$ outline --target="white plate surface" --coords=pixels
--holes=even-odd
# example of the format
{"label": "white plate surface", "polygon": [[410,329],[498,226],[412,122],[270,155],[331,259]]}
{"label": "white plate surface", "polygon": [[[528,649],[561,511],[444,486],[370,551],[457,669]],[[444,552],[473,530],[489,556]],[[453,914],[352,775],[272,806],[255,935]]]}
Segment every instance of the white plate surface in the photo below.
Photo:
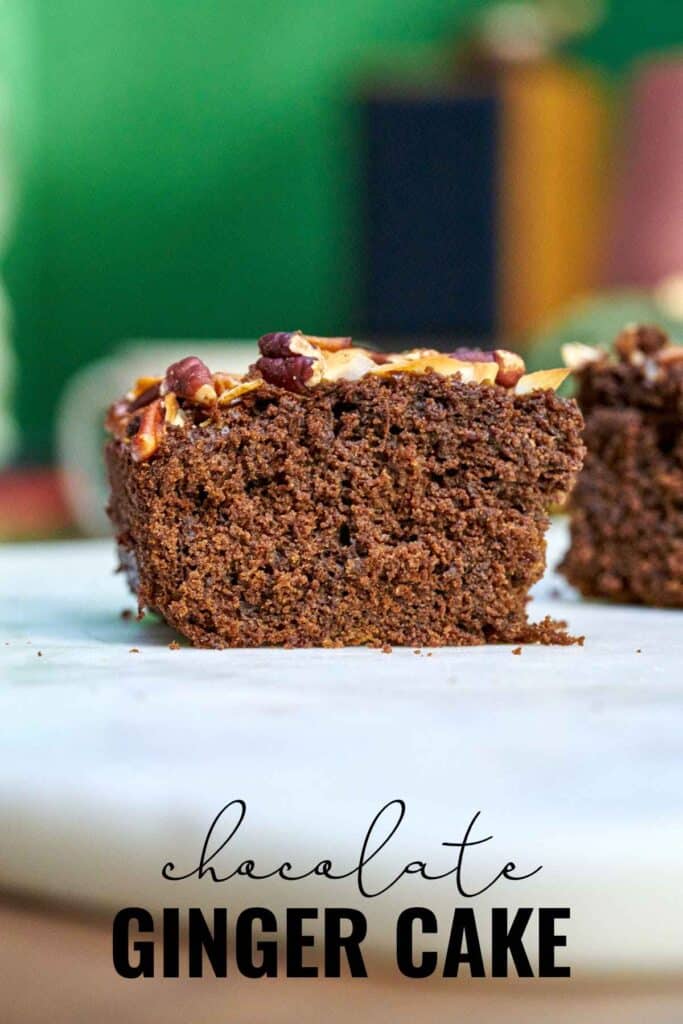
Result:
{"label": "white plate surface", "polygon": [[[121,608],[134,606],[120,576],[114,576],[111,544],[98,541],[0,547],[0,822],[0,885],[109,908],[130,905],[272,906],[360,905],[370,920],[368,941],[381,953],[392,950],[394,915],[406,905],[431,905],[444,919],[459,901],[452,880],[403,879],[386,896],[364,901],[350,882],[168,883],[159,872],[168,859],[188,869],[196,864],[207,825],[223,805],[237,796],[248,801],[247,818],[222,867],[249,855],[266,869],[287,858],[303,868],[328,855],[341,866],[351,866],[373,814],[392,797],[406,800],[406,818],[377,865],[377,881],[412,859],[426,859],[443,870],[454,858],[440,843],[460,839],[471,816],[481,810],[476,836],[494,835],[467,864],[474,887],[509,861],[543,870],[526,882],[498,884],[474,904],[485,918],[487,906],[569,906],[569,960],[580,970],[679,968],[683,936],[683,638],[681,613],[581,602],[550,573],[536,590],[531,614],[568,618],[571,631],[587,635],[584,648],[525,647],[519,657],[508,647],[380,652],[372,650],[168,650],[174,634],[157,621],[122,621]],[[562,524],[552,526],[549,561],[554,565],[566,541]]]}

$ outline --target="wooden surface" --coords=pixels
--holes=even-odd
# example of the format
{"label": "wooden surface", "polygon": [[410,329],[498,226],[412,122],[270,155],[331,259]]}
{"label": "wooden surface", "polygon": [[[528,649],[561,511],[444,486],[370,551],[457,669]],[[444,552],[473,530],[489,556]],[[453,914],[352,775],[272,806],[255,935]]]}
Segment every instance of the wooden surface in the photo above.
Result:
{"label": "wooden surface", "polygon": [[151,980],[125,981],[116,975],[111,964],[109,923],[6,899],[0,902],[0,1018],[4,1024],[175,1024],[267,1024],[307,1024],[324,1020],[328,1024],[344,1021],[390,1021],[394,1024],[467,1020],[482,1024],[574,1024],[580,1022],[608,1024],[669,1024],[683,1020],[683,980],[622,978],[544,982],[412,982],[375,973],[367,980],[271,980],[260,983],[236,977],[228,980]]}

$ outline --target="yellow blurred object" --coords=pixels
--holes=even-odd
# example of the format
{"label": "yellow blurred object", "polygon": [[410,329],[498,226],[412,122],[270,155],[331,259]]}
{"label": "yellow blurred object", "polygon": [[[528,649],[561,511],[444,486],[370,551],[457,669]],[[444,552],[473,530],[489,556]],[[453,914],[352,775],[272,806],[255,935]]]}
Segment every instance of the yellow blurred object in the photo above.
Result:
{"label": "yellow blurred object", "polygon": [[549,60],[536,63],[511,64],[503,69],[500,78],[502,104],[500,208],[501,236],[500,326],[503,336],[522,334],[570,300],[596,287],[602,258],[604,196],[607,187],[604,156],[609,132],[608,102],[599,82],[585,71]]}

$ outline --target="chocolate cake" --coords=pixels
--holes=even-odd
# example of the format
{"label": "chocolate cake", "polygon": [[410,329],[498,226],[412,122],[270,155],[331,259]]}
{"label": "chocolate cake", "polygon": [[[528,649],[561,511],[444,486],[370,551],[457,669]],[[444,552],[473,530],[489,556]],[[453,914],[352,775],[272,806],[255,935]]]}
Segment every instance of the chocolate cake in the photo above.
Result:
{"label": "chocolate cake", "polygon": [[529,589],[544,573],[547,509],[567,494],[582,461],[581,416],[575,403],[553,393],[568,371],[554,370],[526,374],[522,360],[512,353],[460,349],[448,356],[423,348],[390,357],[352,346],[348,338],[323,339],[292,332],[264,336],[259,343],[261,355],[245,377],[211,372],[194,356],[172,365],[163,378],[144,379],[110,409],[106,423],[112,436],[106,452],[111,489],[110,516],[116,531],[121,563],[142,609],[153,609],[197,645],[209,647],[481,644],[487,642],[572,642],[559,623],[528,624],[526,610]]}
{"label": "chocolate cake", "polygon": [[615,341],[613,353],[582,345],[564,346],[565,363],[572,368],[578,384],[577,397],[585,418],[586,461],[570,501],[571,546],[561,568],[568,580],[583,594],[625,602],[674,607],[683,605],[683,347],[671,344],[667,336],[655,327],[635,326],[626,328]]}

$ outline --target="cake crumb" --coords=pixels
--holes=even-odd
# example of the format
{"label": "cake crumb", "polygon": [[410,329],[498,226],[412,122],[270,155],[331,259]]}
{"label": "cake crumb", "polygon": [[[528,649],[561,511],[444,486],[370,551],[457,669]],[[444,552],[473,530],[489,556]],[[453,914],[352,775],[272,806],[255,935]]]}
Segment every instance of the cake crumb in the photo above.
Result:
{"label": "cake crumb", "polygon": [[521,647],[517,647],[512,650],[512,654],[518,656],[522,654],[522,649]]}
{"label": "cake crumb", "polygon": [[129,653],[140,653],[139,649],[136,647],[132,647],[134,648],[129,649]]}
{"label": "cake crumb", "polygon": [[642,650],[640,649],[636,649],[635,653],[641,654],[642,652]]}
{"label": "cake crumb", "polygon": [[381,648],[381,652],[385,654],[391,654],[392,652],[392,648],[389,644],[384,644]]}
{"label": "cake crumb", "polygon": [[40,650],[37,651],[37,656],[40,657],[42,657],[43,656],[43,652]]}
{"label": "cake crumb", "polygon": [[427,652],[427,657],[432,657],[433,653],[433,652],[429,651],[431,652]]}
{"label": "cake crumb", "polygon": [[169,651],[170,650],[174,651],[180,649],[180,645],[177,641],[173,641],[168,644]]}
{"label": "cake crumb", "polygon": [[133,611],[127,608],[121,611],[120,616],[122,620],[128,620],[132,619],[133,615]]}

